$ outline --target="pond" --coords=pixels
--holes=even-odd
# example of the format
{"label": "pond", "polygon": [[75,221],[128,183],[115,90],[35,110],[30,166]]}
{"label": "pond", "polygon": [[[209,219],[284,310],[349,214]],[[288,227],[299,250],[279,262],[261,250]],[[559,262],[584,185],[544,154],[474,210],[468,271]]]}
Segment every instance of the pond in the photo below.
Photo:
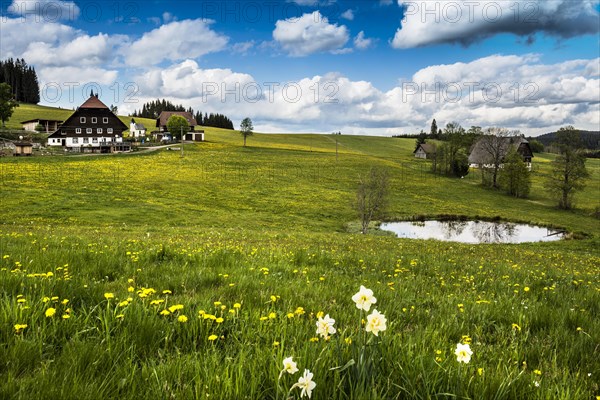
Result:
{"label": "pond", "polygon": [[384,223],[380,225],[381,230],[393,232],[399,238],[422,239],[430,239],[468,243],[519,243],[561,240],[564,236],[565,232],[543,227],[505,222],[467,221],[411,221],[409,222],[400,222]]}

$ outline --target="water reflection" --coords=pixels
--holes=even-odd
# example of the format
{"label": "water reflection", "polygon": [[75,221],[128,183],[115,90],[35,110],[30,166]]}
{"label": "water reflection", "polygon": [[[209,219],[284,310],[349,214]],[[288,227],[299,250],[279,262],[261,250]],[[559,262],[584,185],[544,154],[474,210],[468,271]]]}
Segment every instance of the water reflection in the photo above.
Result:
{"label": "water reflection", "polygon": [[564,233],[552,229],[528,225],[503,222],[469,221],[421,221],[417,222],[406,222],[384,223],[380,229],[393,232],[399,237],[417,239],[431,239],[469,243],[517,243],[560,240],[564,237]]}

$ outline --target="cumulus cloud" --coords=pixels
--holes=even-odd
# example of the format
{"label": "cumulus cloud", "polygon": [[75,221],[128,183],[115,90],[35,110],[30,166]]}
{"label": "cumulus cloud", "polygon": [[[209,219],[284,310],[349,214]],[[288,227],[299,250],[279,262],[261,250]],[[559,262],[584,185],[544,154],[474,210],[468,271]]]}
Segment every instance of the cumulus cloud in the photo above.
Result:
{"label": "cumulus cloud", "polygon": [[222,112],[236,120],[252,114],[257,130],[294,132],[303,131],[327,132],[341,130],[345,133],[379,134],[416,132],[429,126],[434,116],[440,124],[458,120],[463,126],[503,126],[534,135],[547,132],[571,123],[582,129],[596,129],[600,114],[598,59],[588,60],[573,60],[556,64],[543,64],[537,55],[513,56],[494,55],[469,62],[431,66],[417,71],[410,79],[387,91],[382,91],[367,81],[354,81],[340,74],[330,74],[308,77],[295,82],[281,82],[275,85],[255,81],[254,76],[226,69],[202,69],[195,61],[187,60],[163,70],[154,69],[138,77],[142,93],[150,99],[164,97],[205,112]]}
{"label": "cumulus cloud", "polygon": [[367,49],[372,46],[373,42],[373,40],[369,38],[365,38],[364,30],[363,32],[362,30],[354,39],[354,43],[355,47],[361,50],[363,50]]}
{"label": "cumulus cloud", "polygon": [[415,1],[398,0],[398,4],[404,9],[404,18],[391,43],[394,48],[409,48],[444,43],[458,43],[465,45],[502,33],[511,33],[518,36],[527,37],[529,41],[533,40],[533,35],[539,32],[559,38],[568,38],[588,34],[597,34],[600,30],[600,16],[596,8],[599,4],[599,0],[554,0],[508,1],[477,1],[459,0],[450,2],[436,1],[419,2]]}
{"label": "cumulus cloud", "polygon": [[257,43],[253,40],[250,41],[242,42],[235,43],[232,47],[232,52],[238,54],[244,55],[248,54],[249,50],[253,48],[256,44]]}
{"label": "cumulus cloud", "polygon": [[330,52],[341,49],[349,40],[349,34],[346,27],[335,24],[330,24],[327,18],[321,15],[320,11],[316,11],[312,13],[303,15],[299,18],[293,18],[277,21],[275,30],[273,32],[273,38],[288,54],[295,57],[299,57],[321,52]]}
{"label": "cumulus cloud", "polygon": [[80,14],[80,9],[73,1],[49,0],[13,0],[11,4],[8,8],[8,12],[12,14],[24,16],[31,15],[37,16],[39,20],[43,20],[47,22],[55,22],[59,20],[75,20]]}
{"label": "cumulus cloud", "polygon": [[228,37],[217,33],[210,29],[211,21],[203,19],[196,19],[172,22],[146,33],[139,39],[133,42],[125,54],[125,60],[128,65],[136,66],[155,65],[165,60],[176,61],[188,58],[196,58],[209,53],[223,50],[227,46]]}

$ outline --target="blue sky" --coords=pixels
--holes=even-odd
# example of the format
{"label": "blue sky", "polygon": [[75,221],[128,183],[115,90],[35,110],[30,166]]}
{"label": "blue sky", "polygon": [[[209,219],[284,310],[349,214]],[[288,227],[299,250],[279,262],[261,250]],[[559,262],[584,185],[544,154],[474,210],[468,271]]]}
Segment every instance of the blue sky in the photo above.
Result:
{"label": "blue sky", "polygon": [[405,1],[401,0],[191,1],[112,1],[0,0],[0,58],[22,57],[35,66],[41,81],[43,104],[72,108],[82,103],[91,83],[98,86],[104,103],[118,105],[121,113],[129,113],[151,99],[164,98],[204,112],[221,112],[231,117],[236,125],[248,115],[259,132],[312,132],[384,135],[417,132],[428,127],[434,117],[440,126],[455,120],[464,126],[502,126],[535,135],[571,124],[583,129],[600,130],[600,27],[599,0]]}

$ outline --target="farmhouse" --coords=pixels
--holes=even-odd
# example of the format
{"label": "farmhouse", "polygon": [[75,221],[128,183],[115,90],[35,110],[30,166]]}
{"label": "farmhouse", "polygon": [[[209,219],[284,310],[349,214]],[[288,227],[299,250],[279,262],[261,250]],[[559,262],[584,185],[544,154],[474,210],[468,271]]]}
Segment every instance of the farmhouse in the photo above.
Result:
{"label": "farmhouse", "polygon": [[186,119],[189,125],[189,132],[185,136],[184,140],[195,141],[204,141],[204,130],[196,130],[197,122],[190,112],[185,112],[163,111],[159,116],[156,122],[156,126],[159,130],[156,137],[165,137],[168,132],[167,123],[170,117],[174,115],[179,115]]}
{"label": "farmhouse", "polygon": [[127,126],[103,103],[92,93],[89,99],[84,102],[54,133],[48,137],[48,146],[61,146],[67,151],[91,153],[108,153],[120,151],[130,151],[130,145],[123,142],[123,132],[127,130]]}
{"label": "farmhouse", "polygon": [[[511,149],[516,148],[516,150],[522,157],[528,168],[531,168],[531,163],[534,156],[528,141],[522,137],[503,137],[505,138],[497,138],[503,142],[498,143],[498,148],[502,153],[503,159],[509,153]],[[493,163],[492,157],[486,149],[485,140],[485,137],[475,143],[467,160],[472,168],[487,168],[492,167]]]}
{"label": "farmhouse", "polygon": [[48,133],[56,131],[58,128],[64,121],[47,119],[34,119],[30,120],[21,122],[24,130],[28,131],[35,132],[38,125],[42,127],[44,132]]}
{"label": "farmhouse", "polygon": [[436,152],[436,148],[435,144],[423,143],[421,143],[413,153],[415,154],[415,158],[427,159],[431,159],[435,157]]}
{"label": "farmhouse", "polygon": [[137,138],[144,138],[146,135],[147,130],[143,124],[140,124],[136,123],[134,119],[131,119],[130,126],[130,137]]}

